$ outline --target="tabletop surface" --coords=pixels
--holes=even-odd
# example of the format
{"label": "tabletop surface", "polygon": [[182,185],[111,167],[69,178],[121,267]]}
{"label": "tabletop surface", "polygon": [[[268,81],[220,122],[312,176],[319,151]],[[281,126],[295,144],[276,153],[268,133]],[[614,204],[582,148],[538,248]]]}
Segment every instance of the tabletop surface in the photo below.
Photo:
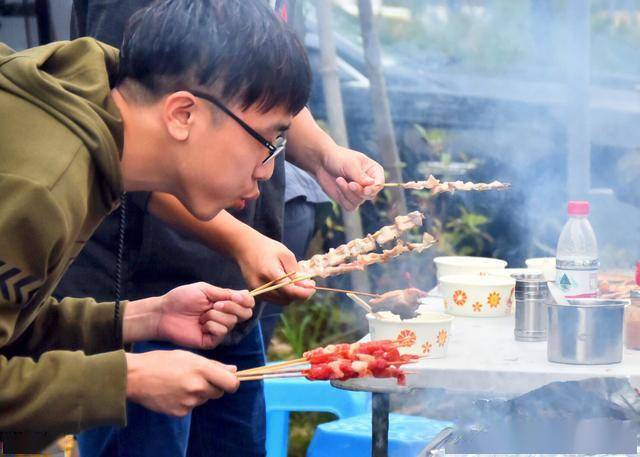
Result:
{"label": "tabletop surface", "polygon": [[[547,362],[547,342],[517,342],[514,338],[514,316],[495,318],[476,318],[454,317],[447,357],[439,359],[423,359],[405,369],[415,373],[407,376],[407,387],[397,386],[394,379],[379,379],[371,378],[355,379],[344,382],[331,382],[337,387],[349,389],[386,392],[401,391],[407,388],[443,388],[451,390],[470,392],[491,392],[509,395],[520,395],[553,382],[578,380],[590,378],[620,377],[628,378],[632,386],[640,388],[640,352],[624,349],[622,363],[607,365],[572,365]],[[444,311],[442,298],[428,297],[421,309]]]}

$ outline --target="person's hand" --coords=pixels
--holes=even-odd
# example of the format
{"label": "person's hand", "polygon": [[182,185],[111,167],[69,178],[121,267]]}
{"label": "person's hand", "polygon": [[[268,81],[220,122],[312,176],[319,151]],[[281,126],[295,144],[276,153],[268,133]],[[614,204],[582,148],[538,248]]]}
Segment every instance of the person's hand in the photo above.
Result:
{"label": "person's hand", "polygon": [[[239,265],[246,282],[251,289],[257,288],[264,284],[281,277],[286,274],[297,271],[298,267],[295,255],[283,244],[255,232],[255,238],[247,242],[245,248],[235,254],[235,258]],[[315,292],[315,281],[306,280],[260,295],[259,297],[282,305],[286,305],[295,300],[306,300]]]}
{"label": "person's hand", "polygon": [[204,282],[200,282],[175,288],[161,297],[157,333],[159,339],[170,341],[177,345],[205,349],[216,347],[232,328],[238,323],[251,318],[255,301],[246,291],[237,291],[215,287]]}
{"label": "person's hand", "polygon": [[328,152],[324,154],[322,165],[315,172],[317,180],[328,195],[349,211],[355,210],[366,200],[373,199],[382,188],[385,181],[384,171],[382,166],[362,153],[333,144],[335,146]]}
{"label": "person's hand", "polygon": [[177,416],[184,416],[197,406],[209,400],[221,397],[225,392],[230,393],[235,392],[239,385],[235,366],[224,365],[189,352],[180,350],[154,351],[138,354],[127,353],[127,386],[126,391],[128,399],[156,412]]}

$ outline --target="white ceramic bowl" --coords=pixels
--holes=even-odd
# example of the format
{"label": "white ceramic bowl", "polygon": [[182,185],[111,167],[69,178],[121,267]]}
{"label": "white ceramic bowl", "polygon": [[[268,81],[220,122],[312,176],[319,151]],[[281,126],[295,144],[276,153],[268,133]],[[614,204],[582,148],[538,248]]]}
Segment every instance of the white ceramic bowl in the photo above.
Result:
{"label": "white ceramic bowl", "polygon": [[539,270],[543,272],[546,281],[556,281],[556,261],[555,257],[546,257],[544,258],[535,258],[527,259],[525,262],[528,268]]}
{"label": "white ceramic bowl", "polygon": [[515,278],[491,275],[460,275],[444,276],[439,279],[439,287],[444,299],[445,309],[447,313],[460,316],[475,317],[501,317],[511,314],[513,292],[515,288]]}
{"label": "white ceramic bowl", "polygon": [[437,277],[438,279],[444,276],[463,274],[468,274],[489,273],[498,270],[502,270],[507,266],[507,262],[499,259],[481,257],[459,256],[444,256],[433,259],[437,269]]}
{"label": "white ceramic bowl", "polygon": [[446,314],[429,311],[421,312],[416,318],[401,320],[397,315],[384,311],[379,313],[383,318],[378,318],[371,313],[366,316],[369,323],[369,327],[372,340],[391,339],[400,341],[399,353],[404,354],[410,354],[424,356],[428,358],[440,358],[445,357],[449,342],[453,317]]}

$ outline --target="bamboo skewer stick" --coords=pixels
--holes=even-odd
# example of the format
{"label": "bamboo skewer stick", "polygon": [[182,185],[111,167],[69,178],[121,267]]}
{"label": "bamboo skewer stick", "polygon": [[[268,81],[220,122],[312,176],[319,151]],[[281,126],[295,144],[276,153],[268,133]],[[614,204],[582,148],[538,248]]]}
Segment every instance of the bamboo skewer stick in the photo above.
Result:
{"label": "bamboo skewer stick", "polygon": [[[273,364],[256,367],[239,371],[235,374],[239,377],[250,375],[265,374],[269,374],[280,371],[285,368],[289,368],[294,366],[301,365],[309,364],[310,362],[304,357],[295,359]],[[424,355],[419,357],[419,360],[428,356]],[[394,345],[399,344],[396,340]]]}
{"label": "bamboo skewer stick", "polygon": [[267,371],[276,371],[280,368],[309,363],[305,357],[296,359],[282,362],[275,364],[262,366],[249,369],[242,370],[236,373],[236,375],[241,375],[251,373]]}
{"label": "bamboo skewer stick", "polygon": [[315,275],[307,275],[294,278],[289,282],[280,283],[275,285],[258,290],[249,292],[249,296],[255,296],[278,289],[282,287],[294,284],[298,282],[312,278]]}
{"label": "bamboo skewer stick", "polygon": [[268,379],[285,378],[289,378],[304,377],[303,373],[285,373],[283,374],[262,374],[250,376],[242,377],[237,378],[242,382],[245,381],[256,381]]}
{"label": "bamboo skewer stick", "polygon": [[297,367],[289,368],[285,367],[276,371],[270,371],[264,372],[264,371],[245,374],[239,375],[236,377],[241,378],[247,377],[249,376],[278,374],[299,373],[303,370],[308,369],[305,367]]}
{"label": "bamboo skewer stick", "polygon": [[346,293],[350,293],[352,294],[366,296],[374,298],[379,298],[382,296],[379,294],[366,292],[362,292],[351,290],[342,289],[319,286],[315,286],[315,289],[320,290],[333,292]]}
{"label": "bamboo skewer stick", "polygon": [[[294,377],[300,377],[307,376],[299,369],[287,369],[274,372],[269,372],[251,373],[243,375],[237,376],[240,381],[262,380],[267,379],[287,378]],[[389,362],[390,365],[404,365],[412,363],[416,363],[418,361],[408,361],[404,362],[398,361],[397,363]],[[416,371],[405,371],[403,370],[405,374],[416,374]]]}
{"label": "bamboo skewer stick", "polygon": [[[408,183],[392,182],[386,182],[382,184],[377,185],[380,187],[403,187]],[[502,183],[502,187],[500,187],[492,189],[485,189],[488,190],[502,190],[507,189],[511,187],[511,183]],[[421,189],[423,190],[431,190],[433,189],[427,188]],[[454,189],[460,191],[464,191],[464,189]],[[481,191],[483,190],[477,189],[471,189],[477,191]],[[443,183],[445,182],[441,183],[439,184],[445,184]],[[411,190],[413,189],[409,189],[407,190]]]}
{"label": "bamboo skewer stick", "polygon": [[[271,370],[269,371],[263,370],[246,373],[243,372],[238,374],[238,378],[242,378],[250,376],[264,375],[281,374],[295,373],[299,373],[303,370],[306,370],[306,368],[298,367],[286,367],[276,370]],[[387,361],[387,364],[397,366],[410,364],[417,363],[418,359],[413,360],[405,360]],[[270,368],[268,366],[264,368]]]}
{"label": "bamboo skewer stick", "polygon": [[264,284],[252,290],[251,292],[256,292],[273,285],[296,274],[296,272],[291,272]]}
{"label": "bamboo skewer stick", "polygon": [[369,313],[372,313],[375,317],[379,319],[383,319],[383,318],[379,313],[375,312],[369,304],[356,295],[355,295],[351,293],[347,293],[346,295],[359,306]]}

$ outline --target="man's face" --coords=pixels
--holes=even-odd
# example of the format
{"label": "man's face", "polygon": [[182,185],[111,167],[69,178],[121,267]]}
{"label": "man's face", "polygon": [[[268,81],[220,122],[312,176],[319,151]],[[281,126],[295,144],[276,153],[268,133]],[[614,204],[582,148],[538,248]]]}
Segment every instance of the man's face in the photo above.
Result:
{"label": "man's face", "polygon": [[[258,181],[269,179],[273,173],[275,160],[262,164],[269,155],[269,150],[245,130],[237,121],[202,98],[196,98],[196,105],[193,111],[193,121],[188,139],[181,148],[178,165],[182,203],[200,220],[210,220],[222,209],[227,208],[243,209],[246,201],[255,199],[259,196]],[[275,108],[266,113],[260,113],[253,105],[244,111],[232,105],[227,108],[265,139],[273,144],[278,136],[284,134],[292,119],[292,115],[282,108]]]}

